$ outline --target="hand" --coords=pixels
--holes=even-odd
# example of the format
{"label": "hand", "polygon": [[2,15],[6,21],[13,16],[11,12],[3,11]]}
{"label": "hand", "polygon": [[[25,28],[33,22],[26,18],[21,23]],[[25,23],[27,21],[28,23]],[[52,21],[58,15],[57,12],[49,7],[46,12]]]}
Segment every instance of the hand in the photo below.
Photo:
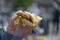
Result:
{"label": "hand", "polygon": [[23,24],[21,20],[20,20],[19,24],[15,25],[13,23],[14,21],[17,17],[13,19],[10,23],[7,29],[7,32],[11,33],[10,34],[19,36],[23,38],[26,37],[31,34],[31,32],[33,28],[30,27]]}
{"label": "hand", "polygon": [[21,19],[16,29],[16,31],[15,35],[18,35],[23,38],[26,37],[31,34],[33,28],[30,27],[23,24]]}

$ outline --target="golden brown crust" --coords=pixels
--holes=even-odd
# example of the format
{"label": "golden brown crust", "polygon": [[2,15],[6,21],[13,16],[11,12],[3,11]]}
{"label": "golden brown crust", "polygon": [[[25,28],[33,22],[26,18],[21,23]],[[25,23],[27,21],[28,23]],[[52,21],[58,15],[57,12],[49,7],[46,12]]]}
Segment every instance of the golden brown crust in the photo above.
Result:
{"label": "golden brown crust", "polygon": [[28,14],[24,12],[20,11],[19,11],[15,13],[17,14],[17,15],[22,17],[28,20],[32,19],[30,18],[32,17]]}

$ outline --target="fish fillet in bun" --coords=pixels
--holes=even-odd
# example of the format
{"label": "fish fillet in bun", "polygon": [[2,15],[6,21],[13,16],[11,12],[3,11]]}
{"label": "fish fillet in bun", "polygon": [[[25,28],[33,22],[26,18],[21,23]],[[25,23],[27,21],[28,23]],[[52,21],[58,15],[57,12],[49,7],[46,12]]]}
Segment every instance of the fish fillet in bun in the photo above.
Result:
{"label": "fish fillet in bun", "polygon": [[22,10],[18,11],[17,10],[16,15],[19,17],[14,21],[14,25],[18,24],[19,22],[20,17],[23,23],[24,24],[30,27],[35,27],[42,19],[42,18],[33,13],[33,14],[30,13],[26,11],[20,11]]}

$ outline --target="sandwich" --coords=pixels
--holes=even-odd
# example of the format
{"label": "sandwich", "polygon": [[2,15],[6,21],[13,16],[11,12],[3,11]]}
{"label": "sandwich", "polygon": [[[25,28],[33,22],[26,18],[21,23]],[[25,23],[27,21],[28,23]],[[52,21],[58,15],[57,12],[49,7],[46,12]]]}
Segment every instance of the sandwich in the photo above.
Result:
{"label": "sandwich", "polygon": [[22,10],[18,11],[17,10],[16,15],[19,17],[15,19],[17,20],[14,21],[14,25],[18,24],[20,19],[21,19],[23,24],[28,26],[31,27],[35,27],[42,19],[42,18],[33,13],[32,14],[26,11],[20,11]]}

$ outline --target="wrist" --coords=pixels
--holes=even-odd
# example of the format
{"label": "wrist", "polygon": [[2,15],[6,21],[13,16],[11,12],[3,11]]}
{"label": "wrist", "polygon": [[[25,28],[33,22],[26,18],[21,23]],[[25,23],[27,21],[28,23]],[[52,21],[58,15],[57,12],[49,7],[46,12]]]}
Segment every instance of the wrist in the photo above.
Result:
{"label": "wrist", "polygon": [[8,33],[12,35],[14,35],[14,32],[10,31],[5,31]]}
{"label": "wrist", "polygon": [[21,40],[23,39],[19,36],[14,35],[12,39],[15,40]]}
{"label": "wrist", "polygon": [[18,34],[15,34],[13,35],[21,38],[24,38],[22,36]]}

